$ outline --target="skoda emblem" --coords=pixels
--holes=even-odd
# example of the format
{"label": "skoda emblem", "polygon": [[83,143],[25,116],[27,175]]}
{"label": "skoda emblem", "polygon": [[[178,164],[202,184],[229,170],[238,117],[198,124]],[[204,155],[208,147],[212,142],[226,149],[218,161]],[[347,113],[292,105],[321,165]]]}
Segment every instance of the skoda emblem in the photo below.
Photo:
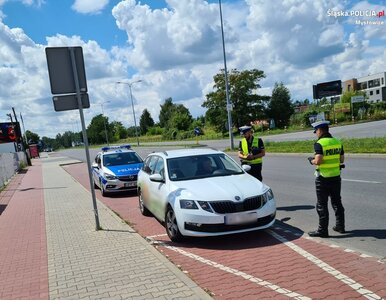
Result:
{"label": "skoda emblem", "polygon": [[240,201],[241,198],[239,196],[235,196],[235,200],[238,201]]}

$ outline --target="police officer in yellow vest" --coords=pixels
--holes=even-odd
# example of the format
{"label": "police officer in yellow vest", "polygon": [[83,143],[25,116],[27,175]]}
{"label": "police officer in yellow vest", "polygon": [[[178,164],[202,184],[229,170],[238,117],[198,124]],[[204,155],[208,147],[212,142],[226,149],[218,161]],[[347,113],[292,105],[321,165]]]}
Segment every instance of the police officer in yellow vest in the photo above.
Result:
{"label": "police officer in yellow vest", "polygon": [[243,137],[239,144],[239,150],[238,155],[241,160],[241,164],[247,164],[251,166],[251,170],[247,172],[262,182],[262,157],[265,156],[265,151],[264,144],[261,138],[255,138],[253,135],[251,126],[243,126],[239,128],[240,133]]}
{"label": "police officer in yellow vest", "polygon": [[334,231],[341,233],[345,233],[345,221],[344,208],[341,199],[341,181],[340,172],[341,166],[344,162],[344,152],[342,144],[339,140],[333,137],[329,132],[329,121],[319,121],[311,124],[313,127],[318,139],[314,145],[315,157],[310,157],[309,162],[317,167],[315,172],[316,178],[315,182],[316,186],[317,201],[316,208],[319,218],[319,226],[317,230],[307,233],[312,237],[329,237],[328,230],[329,216],[328,207],[328,199],[330,196],[332,206],[335,213],[336,220],[336,224],[333,228]]}

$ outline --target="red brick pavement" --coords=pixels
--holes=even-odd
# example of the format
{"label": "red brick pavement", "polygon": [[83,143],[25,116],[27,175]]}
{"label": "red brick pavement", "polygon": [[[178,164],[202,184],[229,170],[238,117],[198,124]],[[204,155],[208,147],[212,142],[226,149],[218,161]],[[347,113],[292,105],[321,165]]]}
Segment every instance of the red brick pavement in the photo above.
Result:
{"label": "red brick pavement", "polygon": [[18,187],[20,185],[26,171],[22,171],[14,176],[7,185],[5,189],[4,190],[0,192],[0,215],[4,212],[8,204]]}
{"label": "red brick pavement", "polygon": [[[241,271],[258,279],[262,279],[278,286],[314,299],[365,299],[359,293],[284,244],[265,231],[210,238],[191,239],[187,242],[178,245],[171,242],[165,234],[165,229],[152,217],[145,217],[141,215],[138,206],[138,197],[131,195],[119,195],[111,197],[103,197],[97,192],[97,197],[132,225],[144,237],[159,235],[153,238],[164,243],[156,247],[179,267],[189,273],[189,276],[203,288],[211,291],[216,299],[283,299],[287,297],[266,287],[259,285],[237,275],[209,265],[203,262],[181,254],[174,250],[179,249],[236,270]],[[308,252],[381,297],[386,299],[386,265],[373,258],[363,258],[357,253],[347,253],[341,248],[333,248],[326,242],[316,242],[279,229],[272,229],[278,234],[297,246]],[[88,188],[87,171],[84,164],[66,166],[67,171],[79,182]]]}
{"label": "red brick pavement", "polygon": [[17,174],[3,192],[0,193],[1,204],[6,203],[6,208],[0,216],[0,299],[48,299],[48,276],[47,255],[44,208],[44,201],[43,186],[41,164],[39,160],[35,159],[25,174]]}

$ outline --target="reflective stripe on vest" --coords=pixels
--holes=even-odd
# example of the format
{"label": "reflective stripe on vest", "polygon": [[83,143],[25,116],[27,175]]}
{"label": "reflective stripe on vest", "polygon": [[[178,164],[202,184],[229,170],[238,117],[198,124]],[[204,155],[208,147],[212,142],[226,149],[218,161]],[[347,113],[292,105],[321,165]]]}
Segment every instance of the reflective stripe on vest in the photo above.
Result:
{"label": "reflective stripe on vest", "polygon": [[[248,144],[246,138],[243,138],[241,142],[242,143],[242,147],[243,155],[247,155],[249,153],[248,148]],[[242,162],[249,164],[257,164],[262,163],[262,157],[251,160],[242,160]],[[252,147],[258,148],[258,138],[253,138],[252,145]]]}
{"label": "reflective stripe on vest", "polygon": [[340,176],[340,156],[342,149],[342,144],[338,139],[334,138],[322,138],[317,141],[322,147],[323,151],[323,158],[322,163],[318,166],[316,168],[319,172],[321,176],[326,178],[331,177]]}

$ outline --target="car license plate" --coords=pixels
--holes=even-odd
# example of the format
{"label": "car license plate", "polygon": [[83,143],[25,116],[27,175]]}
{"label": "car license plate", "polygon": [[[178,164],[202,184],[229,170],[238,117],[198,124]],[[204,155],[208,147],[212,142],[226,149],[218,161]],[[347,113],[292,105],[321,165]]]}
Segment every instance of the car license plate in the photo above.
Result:
{"label": "car license plate", "polygon": [[226,215],[225,218],[225,224],[228,225],[234,225],[247,223],[256,222],[257,220],[257,214],[256,212],[252,212],[250,213],[238,214],[234,214]]}
{"label": "car license plate", "polygon": [[129,183],[124,183],[124,187],[131,187],[136,186],[136,182],[127,182]]}

